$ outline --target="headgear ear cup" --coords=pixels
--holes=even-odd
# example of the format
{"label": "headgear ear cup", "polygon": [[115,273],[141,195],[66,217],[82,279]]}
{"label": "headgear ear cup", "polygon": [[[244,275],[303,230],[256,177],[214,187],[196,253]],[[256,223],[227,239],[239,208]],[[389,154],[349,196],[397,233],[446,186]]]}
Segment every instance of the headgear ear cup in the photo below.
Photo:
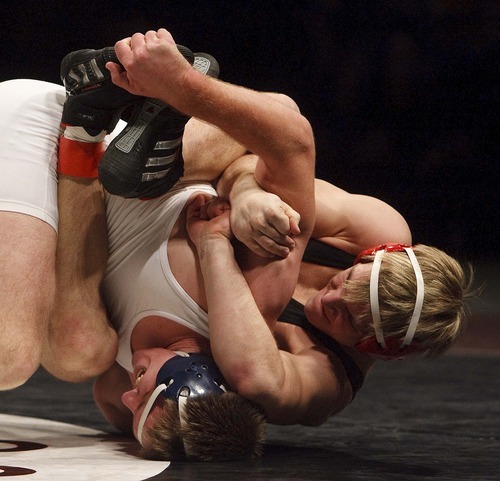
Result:
{"label": "headgear ear cup", "polygon": [[412,248],[412,246],[408,244],[396,243],[389,244],[381,244],[377,246],[366,249],[360,252],[355,258],[354,265],[358,263],[362,263],[364,257],[369,256],[374,256],[377,252],[382,251],[386,253],[395,252],[404,252],[406,248]]}
{"label": "headgear ear cup", "polygon": [[[423,300],[424,285],[420,267],[411,246],[404,244],[384,244],[364,250],[356,258],[354,264],[362,262],[365,256],[375,256],[374,264],[370,281],[370,302],[374,327],[376,335],[360,342],[355,347],[358,351],[375,358],[384,360],[401,359],[425,351],[413,339],[422,308]],[[413,266],[417,281],[417,294],[414,311],[406,334],[404,338],[384,337],[380,323],[380,315],[378,301],[378,278],[383,254],[388,252],[406,252]]]}
{"label": "headgear ear cup", "polygon": [[380,360],[401,360],[407,357],[423,352],[418,343],[414,342],[410,345],[403,348],[401,346],[403,339],[394,337],[385,337],[386,348],[384,348],[379,344],[375,336],[363,340],[356,345],[355,344],[355,349],[359,352]]}

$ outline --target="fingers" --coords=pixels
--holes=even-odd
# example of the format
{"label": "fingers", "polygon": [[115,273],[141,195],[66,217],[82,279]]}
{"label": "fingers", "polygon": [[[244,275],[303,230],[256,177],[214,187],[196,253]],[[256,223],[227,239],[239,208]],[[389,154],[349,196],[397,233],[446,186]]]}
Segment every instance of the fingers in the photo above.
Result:
{"label": "fingers", "polygon": [[200,212],[202,207],[206,202],[204,195],[200,193],[188,201],[186,212],[187,220],[195,217],[200,218]]}
{"label": "fingers", "polygon": [[145,46],[149,44],[154,44],[158,43],[159,39],[156,31],[149,30],[145,34],[139,33],[135,33],[130,37],[129,46],[131,51],[139,52]]}
{"label": "fingers", "polygon": [[270,238],[266,236],[262,236],[255,239],[256,243],[254,252],[260,255],[266,254],[263,256],[270,258],[276,257],[285,258],[289,255],[295,244],[293,242],[289,243],[281,242],[277,242]]}
{"label": "fingers", "polygon": [[283,234],[279,229],[275,227],[271,224],[265,224],[258,232],[262,239],[266,238],[270,242],[260,242],[261,245],[275,243],[290,248],[294,247],[295,243],[292,237],[287,234]]}
{"label": "fingers", "polygon": [[156,33],[158,37],[167,40],[173,40],[173,38],[169,31],[168,31],[164,28],[160,28]]}
{"label": "fingers", "polygon": [[203,209],[205,217],[205,219],[211,219],[220,215],[221,215],[225,212],[230,211],[230,206],[228,202],[218,197],[214,197],[206,203]]}
{"label": "fingers", "polygon": [[244,243],[250,250],[261,257],[273,259],[274,258],[285,258],[291,253],[291,249],[285,246],[276,243],[267,237],[266,236],[254,237],[256,238],[247,239]]}
{"label": "fingers", "polygon": [[281,207],[282,210],[274,210],[270,213],[268,212],[261,222],[258,228],[258,231],[275,243],[292,248],[295,244],[291,236],[299,234],[300,230],[297,223],[300,221],[300,215],[285,203],[283,201]]}
{"label": "fingers", "polygon": [[238,239],[250,248],[255,253],[263,257],[269,258],[278,257],[287,257],[295,246],[294,240],[289,236],[281,233],[268,224],[264,224],[258,229],[246,230],[239,230]]}
{"label": "fingers", "polygon": [[140,52],[144,48],[148,48],[155,47],[161,44],[166,44],[175,45],[174,39],[170,33],[166,29],[162,28],[157,31],[151,30],[148,31],[144,34],[140,33],[136,33],[122,41],[129,45],[128,46],[130,51],[135,52]]}
{"label": "fingers", "polygon": [[[272,215],[268,214],[268,222],[269,226],[275,229],[278,233],[283,235],[288,234],[298,235],[300,232],[299,224],[300,220],[300,214],[283,201],[280,201],[280,209],[273,211]],[[273,237],[274,240],[278,241],[278,239]]]}
{"label": "fingers", "polygon": [[282,214],[277,214],[268,219],[268,223],[263,226],[261,230],[262,236],[256,239],[260,247],[268,253],[281,257],[287,257],[292,249],[295,247],[295,242],[291,236],[300,234],[299,224],[300,220],[300,214],[283,201],[281,203]]}
{"label": "fingers", "polygon": [[145,34],[140,33],[136,33],[119,41],[115,45],[115,51],[119,60],[123,64],[132,59],[134,55],[139,55],[145,48],[149,48],[157,46],[162,43],[168,43],[175,44],[172,35],[165,29],[160,29],[157,31],[151,30],[146,32]]}
{"label": "fingers", "polygon": [[296,235],[300,234],[300,230],[299,226],[300,220],[300,214],[283,201],[282,203],[282,207],[285,214],[289,220],[289,233]]}
{"label": "fingers", "polygon": [[127,37],[115,43],[114,49],[117,56],[121,63],[123,64],[126,59],[131,57],[132,50],[131,47],[131,37]]}

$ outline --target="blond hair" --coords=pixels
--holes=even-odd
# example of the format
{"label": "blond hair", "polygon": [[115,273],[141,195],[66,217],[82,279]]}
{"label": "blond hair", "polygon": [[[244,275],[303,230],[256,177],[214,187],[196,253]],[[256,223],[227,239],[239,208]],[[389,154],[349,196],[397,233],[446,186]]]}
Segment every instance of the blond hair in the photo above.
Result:
{"label": "blond hair", "polygon": [[[209,394],[193,399],[188,399],[184,416],[186,422],[181,425],[177,401],[166,399],[162,411],[157,418],[154,425],[147,428],[148,447],[143,449],[143,456],[149,459],[172,460],[186,459],[204,461],[224,461],[243,458],[254,458],[262,455],[266,428],[265,418],[260,408],[250,401],[235,392],[228,392],[221,395]],[[185,447],[189,451],[186,457]]]}
{"label": "blond hair", "polygon": [[[421,269],[424,281],[424,298],[422,310],[414,339],[426,350],[428,357],[436,357],[445,352],[463,331],[466,324],[465,302],[472,294],[473,273],[470,264],[465,272],[458,261],[437,248],[419,244],[413,248]],[[415,304],[416,294],[416,275],[406,252],[389,252],[384,254],[379,281],[379,302],[382,330],[385,337],[391,336],[401,338],[405,336]],[[346,302],[368,306],[354,322],[359,326],[369,326],[367,319],[371,319],[370,308],[369,279],[346,282]],[[362,257],[362,262],[373,261],[374,255]]]}

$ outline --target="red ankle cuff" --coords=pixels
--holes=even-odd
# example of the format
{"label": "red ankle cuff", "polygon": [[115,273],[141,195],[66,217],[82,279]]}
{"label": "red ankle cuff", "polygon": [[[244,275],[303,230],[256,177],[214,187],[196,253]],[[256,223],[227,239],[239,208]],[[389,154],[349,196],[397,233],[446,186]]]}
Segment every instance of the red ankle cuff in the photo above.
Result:
{"label": "red ankle cuff", "polygon": [[59,145],[58,172],[64,175],[86,178],[98,178],[98,166],[104,150],[103,142],[94,143],[82,142],[68,139],[61,136]]}

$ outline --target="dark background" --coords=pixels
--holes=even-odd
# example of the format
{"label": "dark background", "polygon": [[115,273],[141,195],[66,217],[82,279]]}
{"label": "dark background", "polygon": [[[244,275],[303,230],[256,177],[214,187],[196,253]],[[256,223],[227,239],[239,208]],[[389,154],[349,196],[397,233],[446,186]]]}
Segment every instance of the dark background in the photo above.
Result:
{"label": "dark background", "polygon": [[317,175],[353,192],[377,196],[395,206],[407,219],[414,234],[414,241],[435,245],[464,260],[484,262],[497,258],[499,226],[498,201],[498,166],[500,3],[496,0],[365,0],[243,1],[239,0],[127,1],[42,1],[2,0],[0,11],[0,80],[25,77],[60,83],[58,71],[61,58],[74,49],[104,47],[135,32],[167,27],[179,44],[214,55],[221,64],[221,79],[256,89],[280,91],[293,97],[314,127],[317,144]]}

